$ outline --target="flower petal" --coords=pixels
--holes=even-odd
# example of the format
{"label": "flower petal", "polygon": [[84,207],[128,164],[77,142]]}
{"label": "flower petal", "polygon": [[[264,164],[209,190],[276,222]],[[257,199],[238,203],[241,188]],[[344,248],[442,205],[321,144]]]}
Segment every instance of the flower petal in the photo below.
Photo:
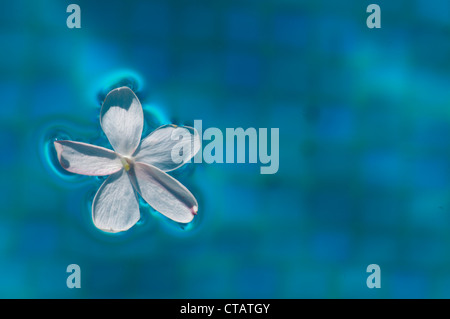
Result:
{"label": "flower petal", "polygon": [[135,151],[139,144],[141,138],[143,127],[143,112],[142,107],[138,99],[132,90],[127,87],[122,87],[110,91],[106,97],[101,110],[100,121],[102,128],[115,151],[122,155],[127,156],[131,155]]}
{"label": "flower petal", "polygon": [[153,166],[137,162],[133,165],[134,169],[129,172],[131,181],[144,200],[152,206],[153,208],[167,217],[177,222],[186,223],[190,222],[197,213],[198,209],[198,204],[194,196],[179,182],[161,170]]}
{"label": "flower petal", "polygon": [[135,158],[137,162],[141,162],[155,166],[165,172],[173,170],[181,166],[190,160],[200,149],[200,140],[198,132],[193,127],[180,127],[173,125],[166,125],[158,128],[142,140],[141,144],[136,152]]}
{"label": "flower petal", "polygon": [[98,176],[109,175],[118,171],[123,167],[119,156],[114,152],[108,149],[84,143],[64,140],[59,141],[54,141],[54,145],[57,152],[58,160],[63,168],[70,172],[85,175]]}
{"label": "flower petal", "polygon": [[110,176],[102,185],[95,196],[92,206],[92,213],[93,221],[96,227],[104,231],[111,232],[118,232],[127,230],[133,226],[140,218],[139,205],[134,190],[127,173],[123,170],[122,170]]}

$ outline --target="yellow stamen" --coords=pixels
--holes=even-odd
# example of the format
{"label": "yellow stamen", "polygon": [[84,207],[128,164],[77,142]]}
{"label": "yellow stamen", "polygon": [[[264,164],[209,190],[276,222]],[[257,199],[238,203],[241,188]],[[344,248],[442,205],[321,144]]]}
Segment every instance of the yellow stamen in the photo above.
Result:
{"label": "yellow stamen", "polygon": [[130,170],[130,166],[128,162],[125,158],[122,157],[121,160],[122,164],[126,171],[129,171]]}

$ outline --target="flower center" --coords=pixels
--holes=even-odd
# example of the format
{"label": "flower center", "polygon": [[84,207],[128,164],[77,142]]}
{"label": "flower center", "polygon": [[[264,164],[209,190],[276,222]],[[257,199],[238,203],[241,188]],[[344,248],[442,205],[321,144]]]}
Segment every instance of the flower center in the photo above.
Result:
{"label": "flower center", "polygon": [[129,171],[133,162],[133,160],[127,157],[121,157],[121,162],[123,166],[126,171]]}

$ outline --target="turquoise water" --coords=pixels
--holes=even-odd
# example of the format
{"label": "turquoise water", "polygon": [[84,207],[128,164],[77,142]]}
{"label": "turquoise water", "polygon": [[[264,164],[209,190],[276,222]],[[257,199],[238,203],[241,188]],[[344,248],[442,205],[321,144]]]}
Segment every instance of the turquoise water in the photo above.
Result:
{"label": "turquoise water", "polygon": [[[382,29],[372,30],[365,27],[367,2],[343,1],[199,1],[195,3],[175,1],[77,1],[82,11],[82,29],[66,28],[66,5],[58,0],[9,2],[0,13],[0,42],[3,48],[0,63],[0,145],[2,152],[0,159],[0,298],[50,298],[381,298],[450,297],[450,222],[449,211],[450,170],[449,53],[450,12],[448,0],[378,1],[382,11]],[[141,221],[126,233],[110,234],[99,231],[92,223],[90,205],[104,178],[73,175],[59,167],[52,141],[65,138],[111,148],[99,125],[100,103],[112,87],[125,84],[133,88],[143,104],[145,117],[144,137],[162,124],[193,125],[194,120],[202,120],[203,128],[280,128],[280,168],[275,175],[260,175],[260,164],[190,164],[171,173],[193,193],[199,202],[199,212],[193,223],[184,227],[167,219],[141,201]],[[375,263],[381,267],[381,289],[368,289],[366,267]],[[67,265],[78,264],[81,270],[81,288],[67,289]]]}

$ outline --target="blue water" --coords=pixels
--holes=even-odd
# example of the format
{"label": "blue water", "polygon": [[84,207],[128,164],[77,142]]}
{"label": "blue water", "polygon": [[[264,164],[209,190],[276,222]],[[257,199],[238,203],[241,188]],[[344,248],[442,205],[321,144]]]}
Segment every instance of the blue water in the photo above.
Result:
{"label": "blue water", "polygon": [[[0,12],[0,41],[3,53],[0,62],[0,175],[0,298],[354,298],[450,297],[450,181],[450,149],[449,32],[450,14],[446,0],[378,1],[382,11],[382,29],[372,30],[365,27],[367,2],[343,1],[198,1],[194,3],[169,0],[95,2],[77,1],[82,11],[82,29],[66,28],[66,3],[51,0],[7,3]],[[111,148],[99,125],[100,104],[111,88],[124,85],[132,87],[143,104],[145,119],[144,136],[163,124],[193,125],[194,120],[202,120],[203,128],[280,128],[280,167],[276,175],[259,175],[260,164],[190,164],[172,173],[199,201],[199,213],[187,227],[171,221],[140,200],[141,221],[126,233],[111,234],[96,230],[91,217],[91,202],[105,177],[89,177],[68,173],[59,166],[52,142],[57,139],[69,139]],[[366,266],[375,263],[381,267],[381,290],[366,287]],[[68,289],[66,266],[76,263],[81,268],[81,289]]]}

